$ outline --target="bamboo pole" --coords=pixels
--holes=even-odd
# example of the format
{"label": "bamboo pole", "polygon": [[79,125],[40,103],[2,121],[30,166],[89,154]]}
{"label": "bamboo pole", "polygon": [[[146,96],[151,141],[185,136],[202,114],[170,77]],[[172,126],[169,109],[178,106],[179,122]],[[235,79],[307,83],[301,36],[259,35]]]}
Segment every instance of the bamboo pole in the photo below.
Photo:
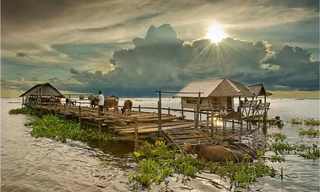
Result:
{"label": "bamboo pole", "polygon": [[134,126],[135,130],[135,138],[134,147],[134,151],[137,151],[138,149],[138,142],[139,138],[138,127],[138,122],[136,118],[135,120],[135,128]]}
{"label": "bamboo pole", "polygon": [[162,108],[161,97],[161,90],[159,90],[158,93],[159,100],[158,101],[158,135],[159,137],[162,129],[162,123],[161,120],[162,122],[161,112],[162,114],[162,110],[161,106]]}
{"label": "bamboo pole", "polygon": [[201,96],[201,92],[198,93],[198,98],[196,107],[195,118],[195,128],[199,128],[199,112],[200,108]]}

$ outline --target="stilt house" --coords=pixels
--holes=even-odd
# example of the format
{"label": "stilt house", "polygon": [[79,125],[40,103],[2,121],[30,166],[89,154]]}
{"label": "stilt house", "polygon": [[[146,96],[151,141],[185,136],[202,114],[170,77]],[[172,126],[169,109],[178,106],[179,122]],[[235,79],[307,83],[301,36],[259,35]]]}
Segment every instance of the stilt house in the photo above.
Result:
{"label": "stilt house", "polygon": [[201,111],[206,110],[215,111],[219,111],[223,110],[228,111],[234,111],[234,98],[247,97],[254,97],[253,93],[249,89],[249,88],[241,83],[230,79],[212,79],[214,80],[197,81],[191,82],[180,91],[176,96],[181,97],[181,104],[183,108],[191,108],[195,109],[198,103]]}
{"label": "stilt house", "polygon": [[28,105],[43,104],[41,105],[50,104],[58,104],[60,103],[60,99],[64,97],[64,95],[60,93],[61,92],[49,83],[46,83],[42,84],[38,84],[34,86],[21,95],[19,96],[22,97],[22,101],[23,105]]}

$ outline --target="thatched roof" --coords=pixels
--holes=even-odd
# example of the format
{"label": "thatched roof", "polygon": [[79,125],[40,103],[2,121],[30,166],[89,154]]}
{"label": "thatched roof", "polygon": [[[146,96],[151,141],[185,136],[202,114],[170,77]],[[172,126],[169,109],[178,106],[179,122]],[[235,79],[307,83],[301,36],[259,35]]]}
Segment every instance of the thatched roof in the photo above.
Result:
{"label": "thatched roof", "polygon": [[64,95],[60,93],[61,92],[49,83],[44,83],[42,84],[38,84],[27,90],[26,92],[21,95],[20,96],[20,97],[29,96],[49,96],[60,97],[64,97]]}
{"label": "thatched roof", "polygon": [[256,96],[269,96],[273,94],[271,93],[266,91],[266,89],[265,89],[263,84],[261,83],[259,84],[249,85],[248,87],[252,93]]}
{"label": "thatched roof", "polygon": [[[195,81],[190,83],[181,90],[177,95],[177,96],[182,97],[198,97],[198,93],[201,92],[201,97],[210,97],[208,96],[221,97],[228,96],[232,97],[236,97],[240,96],[249,97],[253,96],[248,87],[239,82],[233,80],[227,79],[211,79],[213,80]],[[186,92],[194,92],[194,94],[186,94]]]}

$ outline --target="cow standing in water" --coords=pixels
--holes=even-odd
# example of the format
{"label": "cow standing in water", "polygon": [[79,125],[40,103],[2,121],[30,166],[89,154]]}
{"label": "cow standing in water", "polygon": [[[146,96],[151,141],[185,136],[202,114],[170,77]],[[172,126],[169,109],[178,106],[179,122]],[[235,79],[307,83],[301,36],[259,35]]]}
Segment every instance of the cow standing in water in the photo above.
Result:
{"label": "cow standing in water", "polygon": [[131,112],[132,110],[133,102],[130,100],[125,100],[123,108],[121,109],[122,113],[123,114],[127,115],[127,112]]}

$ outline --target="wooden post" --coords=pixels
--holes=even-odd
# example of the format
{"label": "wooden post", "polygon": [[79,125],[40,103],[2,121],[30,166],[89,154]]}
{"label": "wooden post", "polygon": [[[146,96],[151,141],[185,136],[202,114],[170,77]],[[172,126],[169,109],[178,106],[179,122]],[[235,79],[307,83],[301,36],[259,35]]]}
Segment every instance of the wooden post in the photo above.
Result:
{"label": "wooden post", "polygon": [[22,100],[22,109],[24,106],[25,100],[24,102],[25,99],[23,95]]}
{"label": "wooden post", "polygon": [[226,121],[222,118],[222,132],[224,136],[225,128],[226,126],[225,125]]}
{"label": "wooden post", "polygon": [[162,119],[161,114],[162,113],[162,109],[161,96],[161,90],[159,90],[158,93],[159,100],[158,101],[158,135],[159,137],[162,129],[162,121],[161,123]]}
{"label": "wooden post", "polygon": [[233,129],[235,128],[234,124],[234,120],[232,118],[232,132],[234,133],[235,130]]}
{"label": "wooden post", "polygon": [[208,130],[209,126],[209,112],[207,112],[206,115],[206,127]]}
{"label": "wooden post", "polygon": [[135,138],[134,147],[134,151],[137,151],[138,149],[138,141],[139,137],[138,128],[138,122],[136,118],[135,120],[135,128],[134,126],[135,130]]}
{"label": "wooden post", "polygon": [[138,106],[138,111],[141,112],[141,105]]}
{"label": "wooden post", "polygon": [[267,108],[266,101],[267,103],[266,99],[266,95],[264,95],[264,108],[263,123],[263,134],[264,132],[266,136],[267,134],[267,109],[266,106]]}
{"label": "wooden post", "polygon": [[184,109],[181,101],[181,111],[182,119],[184,119]]}
{"label": "wooden post", "polygon": [[78,108],[79,110],[79,116],[78,119],[79,117],[79,121],[80,123],[81,115],[81,108],[80,104]]}
{"label": "wooden post", "polygon": [[98,122],[98,129],[100,133],[102,130],[102,123],[99,117]]}
{"label": "wooden post", "polygon": [[168,107],[168,115],[170,115],[170,107]]}
{"label": "wooden post", "polygon": [[196,107],[195,118],[195,128],[199,128],[199,112],[200,108],[201,96],[201,92],[198,93],[198,98]]}

